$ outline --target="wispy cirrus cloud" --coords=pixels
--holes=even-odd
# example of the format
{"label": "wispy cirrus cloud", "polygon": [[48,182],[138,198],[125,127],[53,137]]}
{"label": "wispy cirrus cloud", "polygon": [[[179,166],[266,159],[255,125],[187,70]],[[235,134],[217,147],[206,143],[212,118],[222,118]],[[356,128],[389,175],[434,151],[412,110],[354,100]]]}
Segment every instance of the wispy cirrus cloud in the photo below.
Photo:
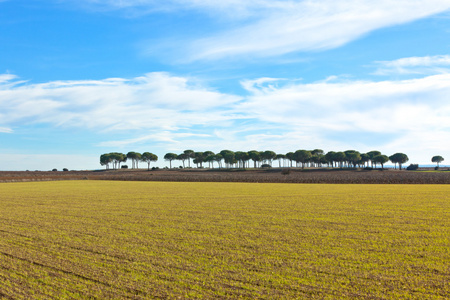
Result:
{"label": "wispy cirrus cloud", "polygon": [[310,51],[318,51],[337,48],[378,29],[410,22],[448,11],[450,4],[448,0],[400,0],[396,1],[388,0],[371,1],[367,0],[250,0],[246,1],[234,0],[215,1],[211,0],[104,0],[84,0],[79,2],[94,8],[118,10],[137,15],[165,12],[166,13],[196,11],[212,17],[208,21],[221,20],[214,31],[205,28],[203,36],[170,36],[165,39],[153,40],[149,43],[143,43],[142,52],[149,55],[163,57],[171,61],[187,63],[223,59],[243,59],[281,56],[290,53]]}
{"label": "wispy cirrus cloud", "polygon": [[4,84],[13,80],[17,78],[17,76],[12,74],[0,74],[0,84]]}
{"label": "wispy cirrus cloud", "polygon": [[283,55],[289,53],[303,51],[325,50],[339,47],[370,32],[381,28],[409,22],[448,10],[450,6],[450,2],[441,0],[425,1],[410,1],[406,0],[394,1],[358,1],[354,0],[342,1],[324,1],[292,1],[286,2],[284,8],[275,10],[270,14],[251,24],[233,29],[208,37],[194,41],[190,46],[190,60],[216,59],[225,57],[242,56],[249,55],[262,57]]}
{"label": "wispy cirrus cloud", "polygon": [[158,131],[149,135],[141,136],[136,138],[121,140],[108,141],[99,143],[98,146],[103,147],[122,147],[137,144],[149,142],[163,142],[169,144],[180,144],[179,140],[180,138],[184,139],[189,138],[211,138],[212,136],[211,134],[191,133],[179,133],[168,131]]}
{"label": "wispy cirrus cloud", "polygon": [[0,133],[11,133],[14,131],[10,128],[6,127],[0,127]]}
{"label": "wispy cirrus cloud", "polygon": [[158,129],[172,130],[183,126],[204,125],[214,122],[226,121],[230,119],[229,106],[241,99],[237,96],[222,94],[203,86],[198,82],[185,78],[171,76],[165,73],[149,73],[144,76],[130,79],[114,78],[102,80],[66,81],[56,81],[39,84],[28,84],[21,82],[16,85],[12,76],[0,86],[0,124],[24,124],[45,123],[55,126],[84,128],[103,131]]}
{"label": "wispy cirrus cloud", "polygon": [[218,32],[202,38],[186,42],[187,55],[184,59],[188,62],[204,60],[214,60],[226,58],[244,58],[273,57],[298,52],[327,50],[339,47],[377,29],[409,22],[446,11],[450,8],[448,1],[434,0],[430,2],[401,0],[397,1],[358,1],[354,0],[340,1],[322,0],[324,1],[277,1],[280,5],[276,8],[272,8],[250,22],[233,24],[222,32]]}
{"label": "wispy cirrus cloud", "polygon": [[403,58],[391,61],[380,61],[376,62],[377,68],[373,75],[402,75],[413,74],[448,73],[450,70],[450,55],[439,55],[435,56],[413,57]]}

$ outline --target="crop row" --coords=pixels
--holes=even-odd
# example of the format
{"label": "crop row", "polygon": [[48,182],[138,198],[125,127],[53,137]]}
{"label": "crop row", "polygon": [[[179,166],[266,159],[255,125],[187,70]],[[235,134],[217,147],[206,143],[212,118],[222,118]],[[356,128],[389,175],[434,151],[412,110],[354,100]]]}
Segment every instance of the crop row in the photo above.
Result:
{"label": "crop row", "polygon": [[155,170],[151,171],[143,170],[126,170],[92,171],[46,172],[0,172],[0,182],[54,181],[63,180],[110,180],[133,181],[167,181],[190,182],[238,182],[281,183],[323,183],[346,184],[450,184],[450,174],[449,170],[434,172],[415,171],[379,170],[308,170],[303,171],[298,169],[273,169],[269,170]]}

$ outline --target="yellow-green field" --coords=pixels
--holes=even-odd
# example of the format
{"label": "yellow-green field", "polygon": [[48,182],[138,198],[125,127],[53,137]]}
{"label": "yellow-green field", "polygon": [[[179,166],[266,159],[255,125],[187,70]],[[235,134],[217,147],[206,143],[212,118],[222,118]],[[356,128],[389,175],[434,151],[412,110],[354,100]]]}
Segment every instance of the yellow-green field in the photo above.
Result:
{"label": "yellow-green field", "polygon": [[352,298],[381,299],[450,299],[450,185],[305,185],[283,184],[131,182],[88,181],[53,182],[0,184],[0,299],[92,298],[107,299],[192,298],[341,299]]}

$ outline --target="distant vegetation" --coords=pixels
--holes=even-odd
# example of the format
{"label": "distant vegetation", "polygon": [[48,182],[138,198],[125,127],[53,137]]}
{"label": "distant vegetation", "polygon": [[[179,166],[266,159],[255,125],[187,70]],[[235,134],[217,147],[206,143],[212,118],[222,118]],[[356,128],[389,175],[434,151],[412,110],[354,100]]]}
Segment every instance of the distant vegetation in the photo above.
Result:
{"label": "distant vegetation", "polygon": [[437,168],[438,170],[439,166],[439,162],[440,163],[445,160],[444,159],[442,156],[433,156],[432,158],[432,162],[437,163],[436,169]]}
{"label": "distant vegetation", "polygon": [[[271,167],[276,160],[277,167],[316,167],[343,168],[376,168],[379,166],[384,169],[384,164],[390,161],[394,164],[395,168],[402,169],[402,165],[410,160],[405,153],[396,153],[390,156],[385,155],[376,150],[365,153],[361,153],[355,150],[349,150],[341,152],[330,151],[326,153],[320,149],[313,150],[298,150],[294,152],[289,152],[285,154],[278,154],[271,150],[262,151],[252,150],[247,152],[241,151],[222,150],[218,154],[211,151],[200,152],[196,152],[192,150],[186,150],[182,153],[178,154],[174,153],[165,153],[164,160],[169,162],[169,167],[172,168],[174,160],[181,162],[180,168],[191,168],[191,162],[198,168],[202,168],[206,167],[211,168],[258,168],[264,165]],[[158,156],[149,152],[145,152],[141,154],[137,152],[130,152],[126,154],[114,152],[113,153],[101,154],[99,163],[107,168],[119,169],[121,164],[128,161],[132,163],[131,169],[137,169],[139,162],[144,162],[148,164],[148,169],[150,169],[150,163],[158,161]],[[439,163],[444,159],[440,156],[434,156],[433,161]]]}
{"label": "distant vegetation", "polygon": [[113,169],[117,169],[120,168],[121,163],[126,162],[127,160],[131,161],[133,169],[138,168],[138,164],[140,161],[148,164],[148,169],[150,169],[151,162],[155,162],[158,160],[158,156],[154,154],[149,152],[145,152],[141,154],[136,152],[130,152],[126,154],[114,152],[110,153],[100,155],[100,164],[108,169],[109,169],[111,164]]}

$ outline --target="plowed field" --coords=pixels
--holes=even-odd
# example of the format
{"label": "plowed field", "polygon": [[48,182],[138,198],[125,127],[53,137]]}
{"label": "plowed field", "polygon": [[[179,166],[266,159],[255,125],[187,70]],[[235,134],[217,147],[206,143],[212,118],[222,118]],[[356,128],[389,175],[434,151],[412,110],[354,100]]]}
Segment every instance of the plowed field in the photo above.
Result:
{"label": "plowed field", "polygon": [[450,185],[327,185],[289,184],[104,181],[72,181],[12,183],[0,183],[0,298],[5,299],[169,299],[204,298],[235,299],[240,297],[252,299],[450,299]]}

